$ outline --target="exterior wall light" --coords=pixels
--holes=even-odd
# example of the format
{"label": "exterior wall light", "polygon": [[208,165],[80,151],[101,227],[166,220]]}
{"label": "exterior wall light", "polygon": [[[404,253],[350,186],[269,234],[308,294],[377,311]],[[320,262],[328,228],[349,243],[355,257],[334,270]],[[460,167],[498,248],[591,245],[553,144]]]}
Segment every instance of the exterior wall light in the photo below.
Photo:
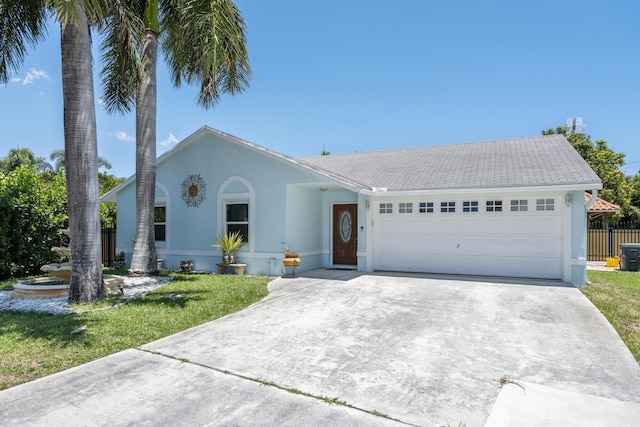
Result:
{"label": "exterior wall light", "polygon": [[572,201],[572,195],[573,194],[569,193],[565,195],[565,203],[568,208],[571,205]]}

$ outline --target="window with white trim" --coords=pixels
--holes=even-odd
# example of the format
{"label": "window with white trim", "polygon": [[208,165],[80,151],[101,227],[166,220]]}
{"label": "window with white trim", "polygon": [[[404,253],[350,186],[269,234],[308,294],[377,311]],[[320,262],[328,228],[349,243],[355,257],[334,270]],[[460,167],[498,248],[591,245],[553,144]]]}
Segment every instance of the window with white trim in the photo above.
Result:
{"label": "window with white trim", "polygon": [[486,211],[489,212],[502,212],[502,201],[500,200],[496,200],[494,201],[486,201]]}
{"label": "window with white trim", "polygon": [[389,214],[393,213],[393,204],[391,203],[380,203],[379,208],[379,213],[382,214]]}
{"label": "window with white trim", "polygon": [[537,199],[536,202],[536,210],[539,211],[554,211],[554,199]]}
{"label": "window with white trim", "polygon": [[511,200],[511,204],[510,209],[512,212],[523,211],[528,211],[528,204],[527,200]]}
{"label": "window with white trim", "polygon": [[162,242],[166,241],[166,206],[154,206],[154,218],[155,240],[158,242]]}
{"label": "window with white trim", "polygon": [[455,202],[441,202],[440,211],[442,213],[451,213],[455,212]]}
{"label": "window with white trim", "polygon": [[463,212],[478,212],[478,202],[476,201],[463,201]]}
{"label": "window with white trim", "polygon": [[227,203],[225,206],[226,210],[225,221],[225,226],[226,232],[230,234],[232,233],[239,232],[246,244],[249,240],[249,203]]}
{"label": "window with white trim", "polygon": [[399,213],[412,213],[413,209],[413,203],[409,202],[402,202],[400,203],[399,204]]}
{"label": "window with white trim", "polygon": [[420,202],[419,205],[419,212],[422,213],[433,213],[434,211],[434,203],[432,202]]}

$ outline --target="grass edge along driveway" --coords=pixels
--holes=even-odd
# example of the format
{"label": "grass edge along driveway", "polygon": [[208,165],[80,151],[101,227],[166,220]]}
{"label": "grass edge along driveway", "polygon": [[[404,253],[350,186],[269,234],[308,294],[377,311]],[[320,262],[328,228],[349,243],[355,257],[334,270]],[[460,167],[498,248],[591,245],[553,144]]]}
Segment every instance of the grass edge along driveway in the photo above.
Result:
{"label": "grass edge along driveway", "polygon": [[597,271],[588,271],[588,278],[591,283],[582,289],[583,294],[599,309],[618,333],[637,361],[640,363],[640,272],[613,271],[609,272]]}
{"label": "grass edge along driveway", "polygon": [[[61,371],[130,348],[134,348],[240,310],[262,299],[268,294],[267,285],[272,278],[260,276],[185,275],[177,274],[174,280],[143,297],[129,300],[120,308],[56,316],[48,314],[0,311],[0,390]],[[114,305],[124,302],[121,296],[111,294],[105,302],[99,303],[97,307]],[[81,333],[71,334],[74,330],[87,326]]]}

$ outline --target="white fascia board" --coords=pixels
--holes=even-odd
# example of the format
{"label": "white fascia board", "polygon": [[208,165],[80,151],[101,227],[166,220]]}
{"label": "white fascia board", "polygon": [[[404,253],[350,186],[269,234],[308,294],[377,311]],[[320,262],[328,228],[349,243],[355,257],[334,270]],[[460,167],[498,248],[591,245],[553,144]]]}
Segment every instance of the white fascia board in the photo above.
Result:
{"label": "white fascia board", "polygon": [[371,197],[388,197],[426,195],[450,195],[476,193],[481,194],[499,194],[507,192],[512,193],[538,193],[541,191],[582,191],[602,188],[602,182],[597,183],[577,184],[550,185],[538,186],[511,186],[483,188],[474,187],[449,189],[414,190],[392,191],[382,191],[362,190],[359,192]]}

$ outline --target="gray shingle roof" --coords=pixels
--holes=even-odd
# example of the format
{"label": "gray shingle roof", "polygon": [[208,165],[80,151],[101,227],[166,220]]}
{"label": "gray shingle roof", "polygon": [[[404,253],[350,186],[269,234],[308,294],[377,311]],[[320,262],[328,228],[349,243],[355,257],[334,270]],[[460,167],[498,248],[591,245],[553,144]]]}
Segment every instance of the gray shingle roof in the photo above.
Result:
{"label": "gray shingle roof", "polygon": [[382,187],[392,191],[512,187],[585,184],[587,187],[601,183],[599,178],[562,135],[541,136],[460,144],[411,148],[305,158],[298,161],[315,169],[322,169],[337,177],[371,188]]}

